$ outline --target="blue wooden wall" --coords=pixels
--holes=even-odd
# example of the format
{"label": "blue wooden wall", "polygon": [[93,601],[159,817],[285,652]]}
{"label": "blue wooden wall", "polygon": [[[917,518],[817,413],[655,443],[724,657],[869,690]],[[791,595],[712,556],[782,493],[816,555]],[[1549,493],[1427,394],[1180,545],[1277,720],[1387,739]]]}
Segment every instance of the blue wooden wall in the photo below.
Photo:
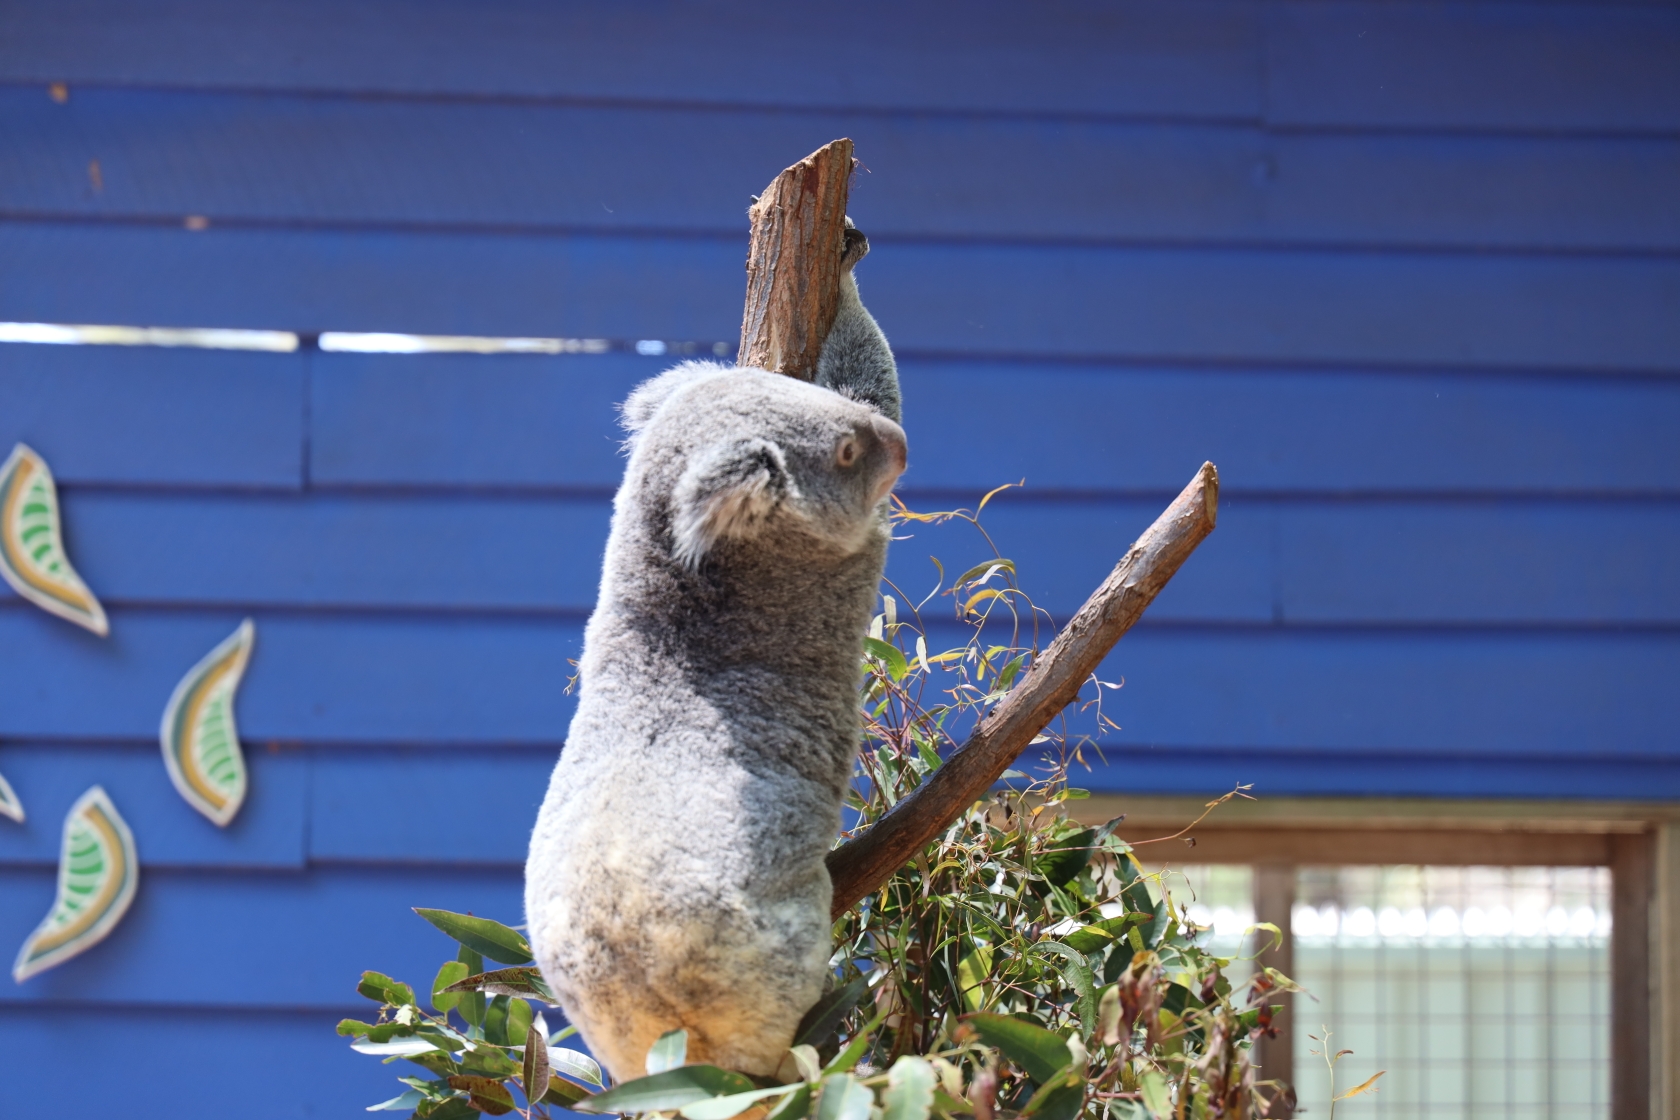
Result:
{"label": "blue wooden wall", "polygon": [[[0,321],[732,341],[738,330],[747,197],[794,157],[845,134],[864,160],[851,210],[877,249],[861,272],[865,295],[901,354],[913,455],[906,499],[939,509],[1024,477],[986,520],[1044,606],[1065,616],[1205,458],[1223,470],[1221,525],[1103,672],[1124,679],[1096,789],[1183,793],[1252,782],[1260,794],[1680,798],[1680,746],[1672,717],[1680,647],[1680,8],[1664,3],[1137,0],[962,5],[384,0],[3,0],[0,20]],[[331,1034],[365,966],[424,983],[449,946],[406,908],[435,905],[517,919],[523,841],[570,712],[562,687],[581,639],[617,472],[611,405],[665,361],[628,352],[562,356],[282,354],[0,344],[0,451],[25,438],[59,474],[71,552],[112,613],[107,642],[0,598],[0,766],[32,813],[26,828],[0,821],[0,950],[11,952],[49,904],[60,816],[85,786],[102,781],[135,828],[145,869],[138,903],[108,943],[0,997],[7,1115],[345,1118],[395,1091],[393,1075]],[[259,638],[239,707],[253,774],[251,800],[226,833],[197,818],[170,790],[152,735],[177,676],[249,614]],[[926,531],[895,547],[891,573],[908,591],[932,585],[928,555],[964,559],[973,542]]]}

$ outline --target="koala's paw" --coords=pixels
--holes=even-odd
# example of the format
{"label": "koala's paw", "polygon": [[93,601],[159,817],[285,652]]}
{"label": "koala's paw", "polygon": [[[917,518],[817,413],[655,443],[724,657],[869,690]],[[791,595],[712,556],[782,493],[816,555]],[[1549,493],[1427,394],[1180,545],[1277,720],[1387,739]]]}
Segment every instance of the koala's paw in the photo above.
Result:
{"label": "koala's paw", "polygon": [[868,238],[856,227],[848,216],[846,222],[842,262],[843,271],[849,271],[870,252]]}

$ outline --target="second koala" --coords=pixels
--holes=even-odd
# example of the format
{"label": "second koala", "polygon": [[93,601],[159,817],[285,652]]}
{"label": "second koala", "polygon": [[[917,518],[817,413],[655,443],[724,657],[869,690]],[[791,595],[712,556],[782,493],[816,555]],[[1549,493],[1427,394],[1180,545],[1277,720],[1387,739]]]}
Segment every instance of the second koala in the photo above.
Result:
{"label": "second koala", "polygon": [[689,1031],[689,1058],[768,1077],[778,1069],[801,1016],[823,993],[829,957],[831,884],[823,860],[834,839],[860,739],[858,688],[862,642],[878,589],[888,542],[885,499],[907,463],[896,368],[883,334],[860,302],[850,268],[868,249],[861,235],[849,230],[841,309],[822,351],[815,384],[755,369],[696,362],[682,364],[636,389],[622,408],[631,457],[615,505],[598,603],[586,630],[578,707],[532,836],[526,876],[527,929],[540,968],[583,1037],[617,1080],[640,1076],[650,1044],[669,1029]]}

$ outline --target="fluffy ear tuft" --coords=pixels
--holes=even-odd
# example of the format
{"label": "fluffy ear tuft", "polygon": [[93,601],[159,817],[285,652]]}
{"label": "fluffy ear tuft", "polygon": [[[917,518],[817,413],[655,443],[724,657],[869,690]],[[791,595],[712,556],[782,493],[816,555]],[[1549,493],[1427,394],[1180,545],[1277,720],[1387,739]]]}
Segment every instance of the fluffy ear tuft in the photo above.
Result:
{"label": "fluffy ear tuft", "polygon": [[620,423],[629,434],[626,447],[633,444],[635,438],[652,420],[664,403],[679,390],[700,379],[727,372],[734,367],[711,361],[696,360],[684,362],[636,387],[620,407]]}
{"label": "fluffy ear tuft", "polygon": [[673,493],[673,558],[692,571],[719,540],[749,538],[759,531],[775,508],[795,492],[782,448],[770,441],[756,437],[732,443],[698,459],[687,468]]}

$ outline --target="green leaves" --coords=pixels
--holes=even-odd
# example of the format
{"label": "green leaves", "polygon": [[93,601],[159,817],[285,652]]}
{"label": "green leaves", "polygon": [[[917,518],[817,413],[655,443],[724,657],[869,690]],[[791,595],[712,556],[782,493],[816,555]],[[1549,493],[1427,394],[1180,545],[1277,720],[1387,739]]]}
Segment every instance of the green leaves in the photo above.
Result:
{"label": "green leaves", "polygon": [[895,646],[883,640],[872,637],[864,637],[864,644],[866,655],[880,662],[893,681],[903,681],[909,670],[909,666],[902,652]]}
{"label": "green leaves", "polygon": [[551,1077],[546,1038],[532,1025],[527,1028],[521,1075],[525,1092],[529,1100],[540,1100],[546,1094]]}
{"label": "green leaves", "polygon": [[361,982],[357,986],[358,993],[375,1002],[384,1005],[401,1006],[415,1003],[413,991],[409,986],[393,980],[389,977],[377,972],[369,971],[363,973]]}
{"label": "green leaves", "polygon": [[450,982],[449,992],[481,992],[492,995],[505,995],[540,1000],[552,1006],[559,1003],[536,967],[525,966],[502,969],[470,975],[463,973]]}
{"label": "green leaves", "polygon": [[548,1049],[548,1059],[551,1071],[594,1086],[598,1089],[603,1085],[602,1071],[594,1059],[579,1051],[550,1045]]}
{"label": "green leaves", "polygon": [[483,956],[504,964],[519,965],[531,963],[534,958],[526,938],[515,930],[492,920],[435,909],[415,908],[415,912],[453,939]]}
{"label": "green leaves", "polygon": [[651,1111],[679,1110],[687,1105],[712,1098],[751,1092],[757,1088],[745,1076],[708,1065],[687,1065],[661,1073],[621,1083],[572,1106],[577,1110],[596,1113],[612,1112],[631,1113]]}
{"label": "green leaves", "polygon": [[439,969],[432,987],[431,1003],[436,1012],[445,1013],[456,1006],[461,998],[451,987],[467,976],[467,966],[458,960],[445,962]]}
{"label": "green leaves", "polygon": [[889,1071],[887,1089],[883,1096],[882,1120],[928,1120],[932,1107],[937,1077],[931,1064],[921,1057],[906,1055],[900,1057]]}
{"label": "green leaves", "polygon": [[962,1021],[976,1032],[985,1044],[995,1047],[1024,1070],[1033,1081],[1044,1086],[1072,1062],[1072,1054],[1067,1045],[1059,1036],[1039,1026],[1008,1016],[986,1013],[964,1015]]}
{"label": "green leaves", "polygon": [[492,1115],[501,1115],[513,1111],[515,1104],[512,1095],[500,1081],[487,1077],[464,1075],[457,1075],[447,1078],[451,1087],[468,1093],[469,1104],[477,1111]]}
{"label": "green leaves", "polygon": [[791,1084],[755,1090],[723,1097],[717,1097],[687,1105],[679,1111],[688,1120],[728,1120],[760,1101],[769,1098],[791,1094],[805,1087]]}
{"label": "green leaves", "polygon": [[1053,886],[1062,887],[1084,870],[1092,858],[1093,846],[1097,833],[1095,829],[1087,829],[1055,842],[1052,849],[1039,857],[1036,862],[1036,870]]}
{"label": "green leaves", "polygon": [[822,1081],[816,1116],[818,1120],[870,1120],[870,1110],[874,1102],[873,1093],[847,1072],[827,1077]]}
{"label": "green leaves", "polygon": [[657,1039],[646,1055],[645,1066],[647,1074],[654,1075],[681,1067],[685,1063],[688,1038],[688,1033],[684,1028],[667,1032]]}
{"label": "green leaves", "polygon": [[821,1046],[833,1036],[843,1018],[855,1008],[869,991],[868,981],[860,975],[848,983],[829,992],[804,1015],[796,1031],[795,1045]]}

